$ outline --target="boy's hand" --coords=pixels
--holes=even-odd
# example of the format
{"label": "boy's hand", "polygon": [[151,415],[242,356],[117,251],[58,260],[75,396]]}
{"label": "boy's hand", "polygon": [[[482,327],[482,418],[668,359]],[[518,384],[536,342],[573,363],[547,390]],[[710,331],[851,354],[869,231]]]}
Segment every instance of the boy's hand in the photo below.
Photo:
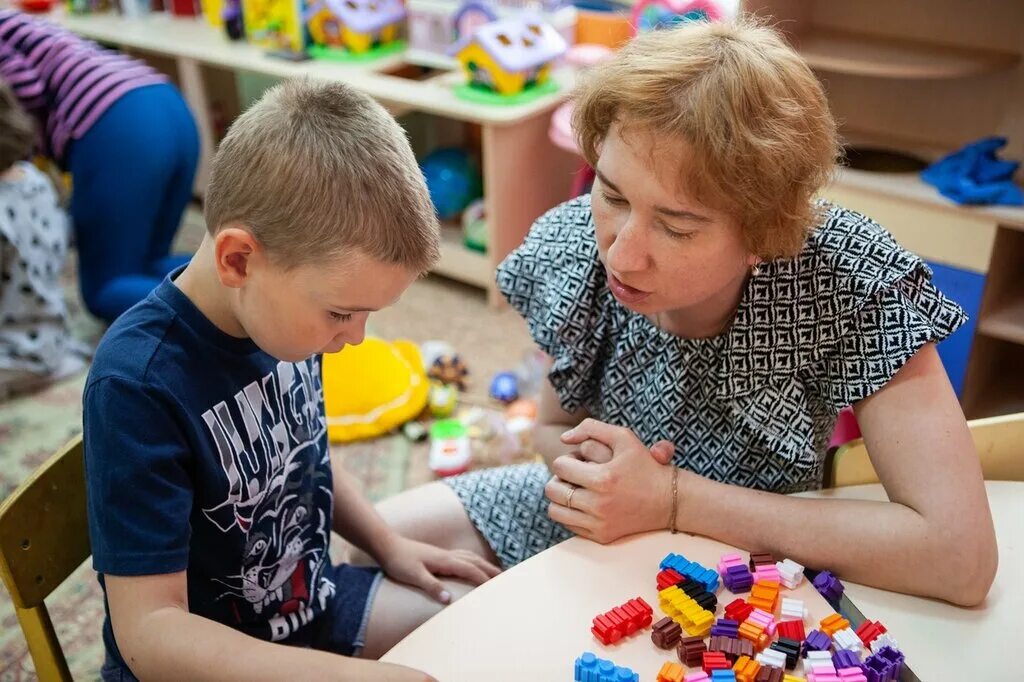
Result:
{"label": "boy's hand", "polygon": [[444,587],[438,576],[462,579],[474,585],[479,585],[498,574],[499,569],[474,553],[466,550],[445,550],[432,545],[397,536],[380,559],[380,564],[385,573],[393,580],[419,588],[442,604],[449,604],[452,596]]}

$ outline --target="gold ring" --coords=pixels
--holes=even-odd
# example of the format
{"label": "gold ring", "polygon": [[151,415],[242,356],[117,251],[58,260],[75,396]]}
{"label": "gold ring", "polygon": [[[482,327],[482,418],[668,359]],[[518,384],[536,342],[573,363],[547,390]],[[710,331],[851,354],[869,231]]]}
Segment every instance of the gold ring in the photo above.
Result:
{"label": "gold ring", "polygon": [[566,484],[569,486],[569,490],[567,494],[566,503],[567,508],[571,510],[573,509],[572,504],[572,498],[577,489],[577,487],[571,484]]}

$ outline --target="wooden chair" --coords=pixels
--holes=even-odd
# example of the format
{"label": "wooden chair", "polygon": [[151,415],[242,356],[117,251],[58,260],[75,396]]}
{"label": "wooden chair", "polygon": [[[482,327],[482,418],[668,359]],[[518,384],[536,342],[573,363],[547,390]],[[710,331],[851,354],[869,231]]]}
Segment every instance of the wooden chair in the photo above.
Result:
{"label": "wooden chair", "polygon": [[0,575],[9,592],[39,678],[44,682],[72,679],[44,601],[91,553],[88,532],[82,439],[77,437],[40,467],[0,505]]}
{"label": "wooden chair", "polygon": [[[1014,414],[970,421],[968,425],[979,455],[986,480],[1003,480],[1024,481],[1024,413]],[[878,482],[878,477],[872,465],[863,439],[857,439],[838,448],[832,462],[830,474],[826,479],[826,487],[838,487]]]}

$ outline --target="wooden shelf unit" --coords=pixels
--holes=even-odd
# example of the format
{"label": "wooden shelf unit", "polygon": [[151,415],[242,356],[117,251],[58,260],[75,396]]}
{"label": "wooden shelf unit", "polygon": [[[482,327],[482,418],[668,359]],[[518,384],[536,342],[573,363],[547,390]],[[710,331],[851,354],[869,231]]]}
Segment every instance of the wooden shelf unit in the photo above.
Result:
{"label": "wooden shelf unit", "polygon": [[996,72],[1014,67],[1020,60],[1020,54],[982,48],[968,48],[875,36],[846,31],[810,26],[794,36],[794,44],[812,68],[820,71],[870,77],[904,79],[954,79]]}

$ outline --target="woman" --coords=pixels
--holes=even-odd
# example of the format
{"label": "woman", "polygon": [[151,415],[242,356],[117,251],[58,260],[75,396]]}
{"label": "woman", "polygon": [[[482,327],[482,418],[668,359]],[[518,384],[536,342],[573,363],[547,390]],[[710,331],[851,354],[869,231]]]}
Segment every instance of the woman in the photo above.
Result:
{"label": "woman", "polygon": [[[574,533],[603,543],[646,530],[674,528],[834,571],[851,580],[965,604],[978,604],[989,590],[997,562],[994,533],[978,459],[960,408],[933,346],[961,326],[965,314],[931,285],[928,267],[867,217],[813,199],[828,179],[838,152],[834,122],[821,87],[804,62],[771,29],[741,23],[697,25],[639,36],[610,62],[596,68],[578,94],[574,123],[579,142],[597,177],[592,194],[549,211],[499,269],[498,286],[526,319],[536,343],[553,358],[534,443],[548,463],[485,470],[409,492],[381,505],[386,517],[409,535],[448,547],[469,548],[508,567]],[[852,404],[890,502],[799,499],[782,494],[821,487],[824,450],[839,410]]]}

